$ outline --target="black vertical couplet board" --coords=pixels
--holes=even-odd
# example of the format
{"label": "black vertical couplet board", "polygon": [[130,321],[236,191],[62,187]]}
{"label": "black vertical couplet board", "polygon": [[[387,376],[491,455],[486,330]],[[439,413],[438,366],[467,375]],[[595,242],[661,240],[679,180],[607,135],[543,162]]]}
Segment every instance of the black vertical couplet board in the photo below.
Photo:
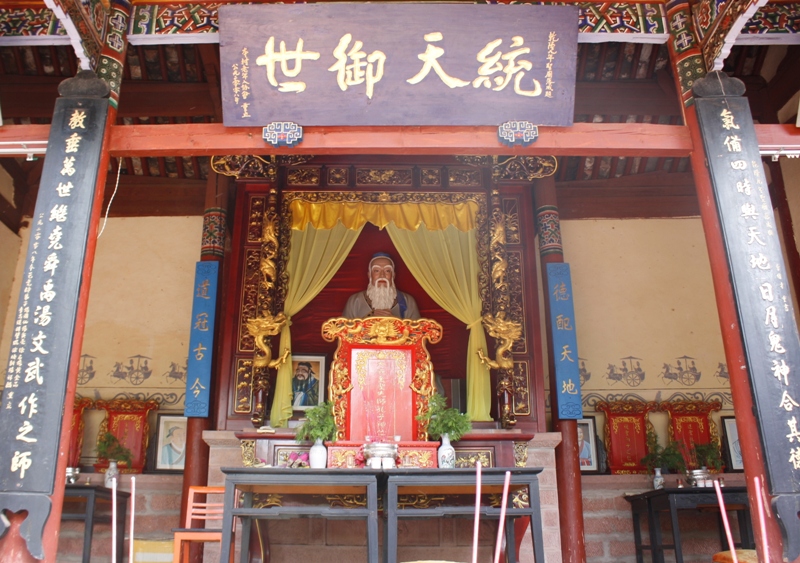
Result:
{"label": "black vertical couplet board", "polygon": [[[770,493],[796,504],[800,487],[800,344],[787,275],[752,118],[742,83],[720,72],[712,72],[695,86],[696,106],[725,242],[745,348],[769,482]],[[784,528],[794,528],[796,537],[800,526],[795,508],[793,522],[784,522]],[[788,537],[795,551],[790,560],[798,556],[797,538]]]}
{"label": "black vertical couplet board", "polygon": [[[27,509],[29,522],[45,522],[48,515],[35,513],[42,506],[49,506],[48,498],[53,492],[74,328],[90,218],[108,106],[107,99],[86,97],[61,97],[56,102],[38,196],[35,208],[18,306],[14,311],[15,322],[0,413],[0,427],[6,436],[0,442],[0,510],[14,506]],[[30,538],[26,538],[32,555],[37,555]],[[87,78],[74,78],[69,81],[87,82]]]}

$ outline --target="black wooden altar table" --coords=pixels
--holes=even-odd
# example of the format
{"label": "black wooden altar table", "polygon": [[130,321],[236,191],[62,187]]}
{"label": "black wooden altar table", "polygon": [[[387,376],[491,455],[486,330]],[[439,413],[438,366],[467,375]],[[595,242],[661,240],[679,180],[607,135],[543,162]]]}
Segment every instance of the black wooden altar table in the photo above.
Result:
{"label": "black wooden altar table", "polygon": [[[397,523],[401,518],[436,518],[446,516],[474,516],[475,468],[451,469],[406,469],[374,470],[365,468],[349,469],[304,469],[224,467],[225,485],[223,532],[220,561],[229,560],[232,543],[234,518],[242,519],[242,561],[247,561],[252,520],[300,517],[319,517],[333,519],[365,519],[367,524],[367,563],[379,563],[378,532],[378,495],[382,495],[386,525],[384,529],[384,563],[397,563]],[[486,468],[482,470],[482,494],[500,499],[506,471],[511,471],[509,500],[507,504],[505,533],[509,563],[516,563],[514,520],[524,517],[530,518],[535,563],[544,562],[543,537],[538,480],[542,468],[515,467],[511,468]],[[403,495],[431,494],[440,495],[462,495],[471,498],[471,502],[422,504],[406,510],[399,500]],[[499,518],[501,509],[499,504],[481,506],[481,518]],[[289,495],[302,495],[303,502],[283,503]],[[257,493],[264,495],[254,507],[254,497]],[[513,503],[516,494],[525,502]],[[365,501],[358,500],[352,495],[362,495]],[[281,496],[269,499],[271,494]],[[332,502],[338,496],[341,502]],[[241,501],[236,503],[237,493]]]}
{"label": "black wooden altar table", "polygon": [[[220,561],[229,561],[230,555],[234,517],[242,519],[242,561],[247,561],[252,520],[301,517],[319,517],[331,519],[365,519],[367,526],[367,563],[379,563],[378,528],[378,482],[379,470],[363,469],[307,469],[222,467],[221,471],[225,474],[225,490]],[[279,500],[276,496],[273,502],[261,500],[259,508],[254,506],[253,500],[256,493],[267,495],[282,495]],[[289,495],[303,495],[304,503],[289,504],[282,501]],[[363,495],[366,500],[365,505],[348,501],[349,495]],[[327,497],[340,496],[342,504],[330,503]],[[235,504],[237,491],[241,497],[240,507]],[[322,496],[317,499],[311,498],[315,495]]]}
{"label": "black wooden altar table", "polygon": [[[387,481],[384,496],[384,508],[386,523],[384,530],[384,563],[397,563],[397,542],[398,518],[434,518],[446,516],[474,516],[475,510],[476,470],[472,468],[444,469],[429,469],[394,469],[385,471]],[[508,563],[516,563],[516,548],[514,522],[517,518],[529,517],[535,562],[540,563],[544,561],[542,521],[541,517],[538,478],[544,468],[538,467],[524,467],[502,468],[482,468],[482,495],[495,494],[498,500],[501,496],[506,472],[511,471],[505,526]],[[406,508],[398,502],[402,495],[468,495],[473,502],[460,504],[440,503],[420,503]],[[482,504],[480,509],[481,519],[491,518],[499,519],[501,509],[500,505],[487,506]],[[515,504],[512,500],[516,492],[527,497],[527,503]]]}
{"label": "black wooden altar table", "polygon": [[[624,497],[631,505],[637,563],[644,563],[643,550],[650,550],[653,563],[664,563],[664,550],[674,550],[676,563],[683,563],[683,558],[678,514],[679,510],[711,508],[718,507],[718,500],[714,489],[707,487],[666,488]],[[736,511],[738,518],[740,541],[735,547],[750,549],[755,548],[746,487],[724,487],[722,491],[727,511]],[[665,544],[661,528],[661,515],[664,511],[669,513],[673,534],[673,544]],[[647,516],[649,536],[649,545],[643,545],[640,522],[641,516]],[[729,550],[726,536],[721,521],[719,533],[721,550]]]}
{"label": "black wooden altar table", "polygon": [[[82,562],[89,563],[91,556],[91,548],[94,524],[99,523],[110,523],[116,526],[116,556],[118,561],[122,561],[124,553],[125,526],[128,502],[131,493],[117,490],[117,505],[116,522],[112,522],[112,490],[103,486],[93,485],[67,484],[65,488],[64,502],[61,520],[79,520],[85,522],[83,551]],[[79,502],[82,506],[82,512],[67,511],[68,508],[72,508]],[[109,512],[100,514],[98,510],[99,505],[106,505]]]}

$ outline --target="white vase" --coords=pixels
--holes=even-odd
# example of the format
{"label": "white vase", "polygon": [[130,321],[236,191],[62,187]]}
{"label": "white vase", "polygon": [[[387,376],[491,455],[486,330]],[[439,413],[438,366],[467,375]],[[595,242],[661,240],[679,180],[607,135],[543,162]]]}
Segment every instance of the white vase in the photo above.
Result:
{"label": "white vase", "polygon": [[655,474],[653,479],[653,483],[654,489],[658,490],[663,488],[664,484],[664,478],[661,473],[661,468],[654,468]]}
{"label": "white vase", "polygon": [[309,464],[310,468],[325,468],[327,463],[327,449],[324,445],[321,439],[316,439],[314,445],[310,448],[309,455]]}
{"label": "white vase", "polygon": [[106,471],[104,477],[104,484],[106,488],[112,488],[112,480],[116,478],[117,479],[117,483],[119,486],[119,471],[118,466],[116,460],[109,460],[109,466]]}
{"label": "white vase", "polygon": [[455,451],[453,447],[450,443],[449,435],[446,433],[441,435],[442,444],[438,449],[438,468],[455,468]]}

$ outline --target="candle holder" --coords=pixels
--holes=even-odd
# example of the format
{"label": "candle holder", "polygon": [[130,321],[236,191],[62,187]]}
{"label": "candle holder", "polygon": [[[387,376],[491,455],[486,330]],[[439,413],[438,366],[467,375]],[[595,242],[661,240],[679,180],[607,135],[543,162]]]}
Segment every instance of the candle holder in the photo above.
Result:
{"label": "candle holder", "polygon": [[397,443],[392,443],[384,441],[371,442],[369,436],[363,447],[363,453],[366,465],[371,468],[378,469],[382,468],[389,469],[396,467],[396,460],[398,453],[398,447]]}

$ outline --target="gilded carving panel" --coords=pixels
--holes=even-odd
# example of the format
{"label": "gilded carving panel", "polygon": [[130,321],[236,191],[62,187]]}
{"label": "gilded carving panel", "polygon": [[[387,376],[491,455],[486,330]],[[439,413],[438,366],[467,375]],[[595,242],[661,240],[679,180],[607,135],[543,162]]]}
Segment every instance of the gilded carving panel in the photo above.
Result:
{"label": "gilded carving panel", "polygon": [[356,186],[378,186],[382,185],[391,186],[413,186],[413,176],[411,168],[400,168],[396,169],[388,168],[356,168]]}
{"label": "gilded carving panel", "polygon": [[534,179],[547,177],[553,175],[557,169],[557,159],[553,156],[512,156],[501,162],[500,163],[499,157],[495,157],[495,165],[493,168],[493,178],[495,182],[509,180],[515,181],[532,182]]}
{"label": "gilded carving panel", "polygon": [[505,215],[506,223],[505,227],[506,235],[506,243],[510,245],[521,244],[520,224],[519,213],[519,201],[515,198],[504,198],[502,201],[503,214]]}
{"label": "gilded carving panel", "polygon": [[237,359],[234,381],[234,414],[250,414],[252,410],[252,359],[241,359]]}
{"label": "gilded carving panel", "polygon": [[420,183],[422,187],[441,187],[442,181],[441,168],[421,168]]}
{"label": "gilded carving panel", "polygon": [[514,449],[515,467],[527,467],[528,451],[528,442],[514,442]]}
{"label": "gilded carving panel", "polygon": [[327,184],[331,186],[347,186],[349,183],[349,168],[344,167],[327,168]]}
{"label": "gilded carving panel", "polygon": [[512,353],[521,354],[527,353],[526,318],[524,307],[524,300],[523,289],[525,286],[523,269],[521,265],[522,259],[522,253],[519,251],[508,251],[507,255],[508,314],[510,319],[520,324],[522,330],[520,339],[517,339],[512,346]]}
{"label": "gilded carving panel", "polygon": [[298,167],[296,168],[291,168],[287,170],[287,184],[291,186],[319,186],[320,184],[321,171],[320,167]]}
{"label": "gilded carving panel", "polygon": [[240,445],[242,456],[242,462],[245,467],[252,467],[256,465],[255,446],[255,440],[240,440]]}
{"label": "gilded carving panel", "polygon": [[451,187],[480,187],[483,185],[482,176],[482,169],[478,168],[466,168],[448,167],[448,182]]}
{"label": "gilded carving panel", "polygon": [[262,178],[271,181],[275,181],[277,177],[277,165],[274,157],[269,157],[269,160],[256,155],[223,155],[219,156],[212,156],[210,161],[211,167],[217,173],[239,179],[244,178]]}
{"label": "gilded carving panel", "polygon": [[245,257],[243,268],[242,285],[239,320],[238,352],[254,352],[254,340],[247,327],[247,321],[257,317],[257,309],[260,280],[260,248],[250,248],[245,250]]}
{"label": "gilded carving panel", "polygon": [[518,416],[531,416],[531,387],[528,362],[524,360],[514,362],[513,379],[513,394],[512,403],[513,413]]}
{"label": "gilded carving panel", "polygon": [[483,467],[495,467],[494,449],[490,447],[484,448],[460,448],[456,449],[456,456],[455,467],[458,468],[468,467],[469,468],[474,467],[479,460]]}
{"label": "gilded carving panel", "polygon": [[250,207],[248,215],[247,243],[261,243],[263,218],[266,208],[266,197],[262,196],[259,196],[250,198]]}

